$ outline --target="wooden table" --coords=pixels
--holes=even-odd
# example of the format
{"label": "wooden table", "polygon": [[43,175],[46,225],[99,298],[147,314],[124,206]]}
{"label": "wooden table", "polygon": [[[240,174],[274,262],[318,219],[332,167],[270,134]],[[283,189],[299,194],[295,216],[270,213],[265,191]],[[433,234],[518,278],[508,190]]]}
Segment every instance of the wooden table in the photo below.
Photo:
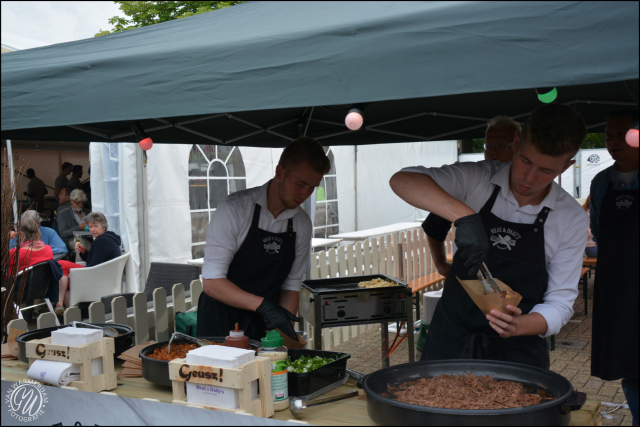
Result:
{"label": "wooden table", "polygon": [[[377,425],[367,416],[366,402],[362,390],[358,390],[361,396],[305,409],[302,413],[302,421],[309,424],[335,426],[365,425],[370,426]],[[118,387],[110,392],[124,397],[137,398],[149,398],[168,403],[172,402],[172,391],[170,387],[157,386],[141,378],[118,378]],[[582,410],[573,412],[570,425],[581,425],[585,426],[602,425],[602,420],[600,409],[600,402],[595,400],[587,400]],[[16,381],[26,379],[28,365],[17,360],[1,362],[2,379],[9,381]],[[323,398],[346,393],[352,390],[357,390],[354,379],[350,379],[346,384],[326,393]],[[270,419],[285,421],[294,419],[289,410],[277,412]],[[118,373],[122,371],[122,363],[121,359],[116,359],[116,365],[115,369]]]}

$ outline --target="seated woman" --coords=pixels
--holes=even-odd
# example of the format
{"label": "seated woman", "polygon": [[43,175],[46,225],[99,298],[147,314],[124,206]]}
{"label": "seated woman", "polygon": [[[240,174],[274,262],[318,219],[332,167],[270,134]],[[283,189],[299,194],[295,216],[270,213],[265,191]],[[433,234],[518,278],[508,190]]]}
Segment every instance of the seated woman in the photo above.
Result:
{"label": "seated woman", "polygon": [[71,208],[58,213],[57,222],[58,220],[58,228],[60,236],[65,243],[69,243],[73,241],[73,233],[79,231],[86,231],[85,228],[87,223],[86,216],[89,212],[89,210],[84,208],[84,204],[88,198],[82,190],[76,189],[71,192],[70,197]]}
{"label": "seated woman", "polygon": [[[585,253],[587,257],[592,257],[597,258],[597,243],[593,241],[593,237],[590,226],[590,219],[589,217],[588,227],[588,237],[586,246]],[[589,194],[583,206],[589,216],[590,216],[590,196]]]}
{"label": "seated woman", "polygon": [[[61,239],[55,231],[51,228],[41,226],[42,219],[36,210],[26,210],[21,216],[22,221],[29,219],[35,220],[39,226],[39,230],[41,234],[41,239],[44,244],[50,246],[54,255],[61,254],[67,254],[68,252],[67,246]],[[12,248],[16,247],[17,241],[16,232],[10,231],[10,242],[9,247]]]}
{"label": "seated woman", "polygon": [[10,250],[10,274],[13,274],[15,265],[15,251],[19,249],[18,260],[18,272],[33,265],[53,259],[53,253],[51,247],[43,243],[41,239],[42,237],[38,225],[33,219],[28,218],[20,221],[19,228],[17,236],[19,244],[19,248],[14,248]]}
{"label": "seated woman", "polygon": [[[102,213],[94,212],[87,215],[85,219],[92,236],[95,240],[90,250],[87,250],[81,243],[76,243],[75,250],[80,253],[81,258],[86,262],[86,267],[92,267],[114,259],[121,255],[121,237],[111,231],[107,231],[108,225],[106,218]],[[62,315],[64,312],[64,307],[69,305],[69,295],[68,288],[70,287],[69,278],[69,270],[75,268],[83,268],[84,266],[68,261],[62,260],[58,261],[62,268],[63,272],[63,276],[59,282],[59,301],[55,309],[57,315]]]}

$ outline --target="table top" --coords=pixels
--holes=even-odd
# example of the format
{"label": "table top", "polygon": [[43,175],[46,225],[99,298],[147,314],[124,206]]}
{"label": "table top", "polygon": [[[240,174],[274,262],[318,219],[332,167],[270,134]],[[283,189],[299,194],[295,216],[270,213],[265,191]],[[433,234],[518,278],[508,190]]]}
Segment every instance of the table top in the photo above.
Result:
{"label": "table top", "polygon": [[320,238],[312,238],[312,246],[313,248],[326,246],[333,245],[342,241],[342,239],[338,238],[332,238],[328,239]]}
{"label": "table top", "polygon": [[[359,390],[358,398],[352,398],[304,409],[300,421],[314,425],[342,426],[359,425],[376,425],[367,414],[366,398],[362,390],[356,389],[354,381],[351,377],[346,384],[327,393],[322,397],[329,397],[346,393],[352,390]],[[118,387],[110,392],[121,396],[140,399],[145,398],[157,399],[162,402],[172,403],[173,397],[171,388],[155,385],[142,378],[118,378]],[[596,400],[587,400],[582,410],[572,412],[572,418],[569,425],[601,425],[602,421],[600,410],[600,402]],[[2,371],[2,379],[9,381],[17,381],[25,379],[28,365],[17,360],[1,361]],[[275,412],[271,419],[285,421],[294,420],[289,410]],[[115,371],[119,374],[122,370],[122,360],[116,358]]]}
{"label": "table top", "polygon": [[329,236],[331,238],[337,238],[350,241],[356,241],[363,240],[368,238],[397,232],[420,227],[420,224],[415,222],[403,222],[385,226],[369,229]]}
{"label": "table top", "polygon": [[204,258],[197,258],[199,259],[195,259],[187,261],[187,264],[194,265],[203,266]]}

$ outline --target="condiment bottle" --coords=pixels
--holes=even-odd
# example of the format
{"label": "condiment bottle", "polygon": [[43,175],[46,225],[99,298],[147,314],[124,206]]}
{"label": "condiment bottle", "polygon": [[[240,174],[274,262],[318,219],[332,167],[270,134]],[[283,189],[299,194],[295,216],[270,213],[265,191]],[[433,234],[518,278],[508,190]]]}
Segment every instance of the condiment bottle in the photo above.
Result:
{"label": "condiment bottle", "polygon": [[289,408],[288,395],[288,373],[286,360],[288,356],[288,350],[283,344],[283,339],[277,331],[273,330],[268,332],[265,338],[261,338],[261,346],[258,352],[258,356],[270,358],[271,364],[271,388],[275,411],[281,411]]}
{"label": "condiment bottle", "polygon": [[245,336],[243,331],[238,329],[240,328],[237,322],[235,325],[235,330],[230,331],[230,335],[225,338],[225,347],[232,347],[244,349],[250,349],[249,344],[249,340],[248,336]]}

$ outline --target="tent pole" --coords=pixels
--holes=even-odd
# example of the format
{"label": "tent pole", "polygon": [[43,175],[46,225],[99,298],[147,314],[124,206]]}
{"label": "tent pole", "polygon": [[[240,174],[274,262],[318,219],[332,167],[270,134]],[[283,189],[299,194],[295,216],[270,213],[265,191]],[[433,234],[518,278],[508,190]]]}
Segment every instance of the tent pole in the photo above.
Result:
{"label": "tent pole", "polygon": [[143,290],[146,284],[146,280],[148,268],[148,261],[147,220],[146,210],[147,206],[145,178],[144,153],[140,147],[136,148],[136,162],[137,190],[139,203],[138,210],[138,228],[139,250],[140,261],[139,274],[139,291]]}
{"label": "tent pole", "polygon": [[358,149],[357,145],[354,145],[354,196],[355,203],[354,201],[355,211],[355,231],[358,231],[358,209],[357,205],[358,201],[357,192],[357,163],[358,165],[357,158]]}
{"label": "tent pole", "polygon": [[14,224],[18,223],[17,193],[18,189],[15,187],[14,168],[12,146],[11,140],[6,140],[7,153],[8,157],[9,167],[9,172],[11,185],[14,190],[13,199]]}

